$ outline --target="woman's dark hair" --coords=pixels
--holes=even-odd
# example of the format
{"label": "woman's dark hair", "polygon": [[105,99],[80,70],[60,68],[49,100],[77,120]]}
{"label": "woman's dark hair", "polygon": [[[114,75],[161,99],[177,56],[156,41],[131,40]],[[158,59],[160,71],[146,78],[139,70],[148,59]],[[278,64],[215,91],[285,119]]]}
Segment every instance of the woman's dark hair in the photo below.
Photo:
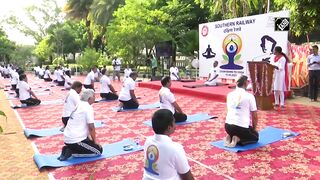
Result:
{"label": "woman's dark hair", "polygon": [[170,81],[171,80],[170,76],[164,76],[161,80],[161,82],[162,86],[166,86]]}
{"label": "woman's dark hair", "polygon": [[168,127],[173,125],[174,119],[173,115],[171,111],[166,109],[160,109],[155,112],[152,117],[152,127],[155,133],[158,134],[164,134]]}
{"label": "woman's dark hair", "polygon": [[281,54],[282,54],[282,48],[280,46],[276,46],[275,49],[275,51]]}

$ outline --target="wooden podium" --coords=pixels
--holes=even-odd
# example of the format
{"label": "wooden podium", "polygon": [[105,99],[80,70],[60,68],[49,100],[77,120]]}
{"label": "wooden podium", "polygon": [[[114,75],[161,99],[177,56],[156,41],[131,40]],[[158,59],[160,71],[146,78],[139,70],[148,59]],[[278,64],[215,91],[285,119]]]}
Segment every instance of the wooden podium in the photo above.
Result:
{"label": "wooden podium", "polygon": [[256,99],[257,105],[258,108],[262,110],[269,110],[273,109],[273,106],[272,101],[273,103],[272,95],[273,93],[272,88],[273,80],[274,66],[268,63],[269,62],[260,61],[258,62],[248,61],[248,64],[252,86],[253,93]]}

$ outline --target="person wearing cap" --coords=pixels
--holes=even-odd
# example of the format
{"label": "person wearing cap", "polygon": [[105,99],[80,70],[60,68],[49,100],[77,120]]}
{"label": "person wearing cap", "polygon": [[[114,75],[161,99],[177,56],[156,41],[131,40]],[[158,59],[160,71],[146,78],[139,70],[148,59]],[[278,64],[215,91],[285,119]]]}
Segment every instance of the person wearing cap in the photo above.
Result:
{"label": "person wearing cap", "polygon": [[171,111],[166,109],[160,109],[155,112],[152,117],[152,127],[155,134],[147,138],[144,144],[144,169],[143,180],[148,180],[175,179],[192,180],[194,179],[189,166],[185,151],[182,145],[178,143],[173,141],[170,137],[174,132],[176,127],[175,123],[175,119]]}
{"label": "person wearing cap", "polygon": [[227,95],[227,114],[225,124],[225,130],[228,135],[226,137],[224,141],[224,146],[229,147],[234,147],[238,144],[240,145],[244,145],[248,144],[255,143],[259,140],[259,135],[256,129],[258,121],[256,101],[254,95],[249,93],[245,90],[248,84],[248,77],[242,74],[237,81],[237,86],[235,90],[231,92]]}
{"label": "person wearing cap", "polygon": [[100,156],[103,150],[102,146],[97,143],[96,133],[94,123],[94,111],[92,105],[95,101],[95,95],[93,89],[85,89],[81,95],[80,101],[76,107],[77,108],[71,112],[69,120],[64,130],[64,141],[65,145],[62,149],[61,155],[58,158],[58,160],[63,161],[67,160],[70,156],[79,157],[87,157]]}

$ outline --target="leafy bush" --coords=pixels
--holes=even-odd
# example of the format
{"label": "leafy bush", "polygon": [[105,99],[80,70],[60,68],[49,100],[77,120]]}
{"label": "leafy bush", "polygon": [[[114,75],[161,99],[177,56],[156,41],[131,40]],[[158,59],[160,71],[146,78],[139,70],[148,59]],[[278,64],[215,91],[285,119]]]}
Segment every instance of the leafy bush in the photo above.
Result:
{"label": "leafy bush", "polygon": [[98,66],[98,63],[101,55],[100,54],[100,53],[95,51],[95,49],[87,48],[86,48],[82,55],[79,59],[79,63],[84,69],[85,70],[90,70],[91,67],[95,65],[96,66]]}
{"label": "leafy bush", "polygon": [[54,64],[52,65],[62,65],[63,67],[64,63],[65,63],[63,58],[62,57],[58,57],[54,59],[52,63]]}

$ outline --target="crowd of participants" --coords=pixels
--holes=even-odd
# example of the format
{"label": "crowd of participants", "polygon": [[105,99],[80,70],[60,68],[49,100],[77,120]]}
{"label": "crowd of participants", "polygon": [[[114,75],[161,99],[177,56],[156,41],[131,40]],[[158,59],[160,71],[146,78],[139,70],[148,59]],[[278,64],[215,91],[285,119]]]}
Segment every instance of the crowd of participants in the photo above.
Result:
{"label": "crowd of participants", "polygon": [[[101,83],[100,90],[100,97],[107,100],[119,100],[118,110],[125,109],[134,109],[139,107],[138,99],[135,94],[136,80],[138,74],[127,67],[124,71],[124,77],[122,83],[122,87],[118,95],[112,84],[116,78],[120,81],[120,69],[121,61],[115,58],[112,63],[113,65],[113,81],[111,81],[107,68],[99,69],[93,66],[83,82],[77,81],[72,81],[70,70],[67,66],[63,68],[57,65],[53,73],[53,77],[48,65],[45,69],[37,66],[35,69],[35,75],[47,82],[54,82],[59,86],[63,86],[67,89],[70,89],[65,98],[61,119],[64,127],[60,130],[64,132],[64,146],[58,159],[61,161],[67,161],[71,156],[78,157],[87,157],[98,156],[103,153],[103,149],[97,138],[94,122],[94,111],[91,105],[96,102],[95,97],[95,82],[99,81]],[[180,80],[179,71],[177,67],[173,65],[170,69],[170,76],[166,76],[161,79],[161,83],[162,87],[159,91],[160,110],[157,110],[152,117],[152,127],[154,132],[154,136],[148,137],[144,145],[144,172],[143,179],[193,179],[193,178],[183,146],[173,141],[170,137],[175,131],[175,122],[182,122],[187,120],[187,116],[179,105],[174,95],[170,89],[172,85],[172,80]],[[258,120],[256,100],[252,93],[247,92],[247,88],[249,84],[248,77],[243,75],[236,80],[236,89],[227,95],[227,113],[226,120],[224,125],[226,134],[224,141],[224,146],[232,148],[238,145],[245,145],[255,143],[259,140],[259,135],[257,131]],[[40,104],[40,101],[32,91],[28,83],[27,77],[22,70],[15,66],[11,65],[4,66],[0,66],[1,75],[6,78],[11,78],[12,89],[16,91],[21,103],[25,103],[28,105],[35,105]],[[274,83],[275,107],[284,108],[284,97],[283,92],[286,88],[286,68],[287,58],[282,52],[281,47],[276,47],[271,64],[275,65],[275,81]],[[318,54],[318,46],[313,46],[313,54],[308,57],[308,67],[311,72],[312,78],[319,79],[313,75],[320,70],[320,58]],[[204,84],[213,86],[217,84],[217,79],[218,75],[217,70],[218,62],[215,61],[209,74],[209,78]],[[312,102],[317,100],[317,91],[312,90],[311,98]],[[313,83],[311,88],[317,86]]]}

